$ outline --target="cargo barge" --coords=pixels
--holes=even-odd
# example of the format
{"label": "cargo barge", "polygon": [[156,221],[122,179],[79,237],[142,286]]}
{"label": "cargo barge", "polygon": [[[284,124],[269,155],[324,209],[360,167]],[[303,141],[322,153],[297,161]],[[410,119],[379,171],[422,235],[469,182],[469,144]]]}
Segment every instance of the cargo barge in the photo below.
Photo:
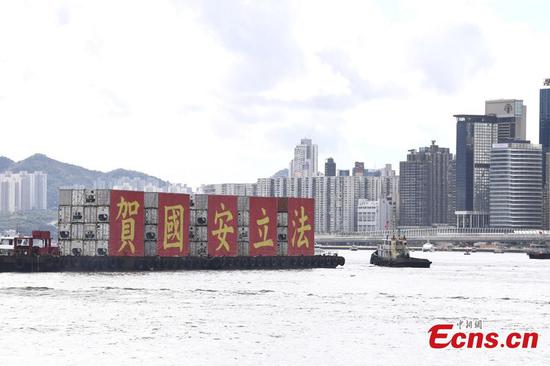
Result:
{"label": "cargo barge", "polygon": [[134,257],[82,256],[0,256],[0,272],[117,272],[150,271],[204,270],[270,270],[293,269],[326,268],[335,268],[339,265],[344,265],[345,261],[344,257],[333,255],[318,255],[314,256],[299,256],[243,257]]}
{"label": "cargo barge", "polygon": [[58,247],[52,246],[49,234],[42,232],[33,232],[33,237],[17,237],[5,246],[14,248],[0,255],[0,272],[13,271],[37,272],[74,271],[148,271],[210,269],[267,269],[334,268],[345,263],[344,257],[329,255],[314,255],[314,200],[307,198],[285,198],[187,194],[94,189],[59,189]]}

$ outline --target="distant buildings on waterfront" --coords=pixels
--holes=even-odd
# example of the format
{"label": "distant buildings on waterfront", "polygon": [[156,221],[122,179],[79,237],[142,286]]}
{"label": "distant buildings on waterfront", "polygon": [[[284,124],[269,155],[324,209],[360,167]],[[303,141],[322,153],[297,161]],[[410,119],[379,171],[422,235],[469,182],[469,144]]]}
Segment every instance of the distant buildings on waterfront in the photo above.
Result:
{"label": "distant buildings on waterfront", "polygon": [[24,171],[15,173],[7,171],[0,174],[0,212],[9,213],[20,211],[24,211],[36,209],[47,209],[47,174],[40,171],[36,171],[31,173]]}
{"label": "distant buildings on waterfront", "polygon": [[[102,189],[128,190],[135,191],[156,192],[179,193],[191,194],[193,189],[185,184],[175,184],[169,183],[160,185],[158,180],[153,178],[144,178],[123,176],[121,177],[107,180],[103,179],[98,179],[93,182],[92,186],[93,188]],[[90,188],[78,185],[67,187],[59,187],[62,188]]]}
{"label": "distant buildings on waterfront", "polygon": [[265,196],[314,197],[316,204],[315,230],[320,233],[335,233],[390,229],[400,227],[453,226],[464,228],[550,228],[550,79],[540,91],[539,145],[526,140],[527,107],[521,99],[499,99],[485,101],[485,114],[456,114],[456,155],[449,148],[437,145],[435,140],[428,146],[409,150],[405,160],[400,162],[399,177],[388,163],[384,169],[367,169],[363,161],[354,162],[352,169],[338,169],[334,157],[326,158],[323,173],[317,170],[318,149],[311,139],[305,138],[295,147],[289,177],[259,178],[256,183],[214,184],[204,185],[198,190],[203,193]]}

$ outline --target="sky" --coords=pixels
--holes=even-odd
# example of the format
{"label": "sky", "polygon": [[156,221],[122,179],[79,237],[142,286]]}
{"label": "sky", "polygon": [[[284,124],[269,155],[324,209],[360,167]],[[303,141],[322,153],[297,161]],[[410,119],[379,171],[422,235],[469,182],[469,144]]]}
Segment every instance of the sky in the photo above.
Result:
{"label": "sky", "polygon": [[538,143],[538,91],[550,73],[550,24],[546,19],[550,11],[550,1],[467,0],[255,1],[0,1],[0,3],[0,154],[17,161],[39,152],[65,162],[103,171],[121,168],[137,170],[174,182],[197,186],[208,183],[253,182],[288,167],[295,145],[306,136],[319,145],[319,167],[322,171],[326,157],[334,157],[338,169],[350,169],[355,161],[364,161],[367,168],[378,168],[389,162],[397,166],[411,148],[430,145],[431,139],[455,152],[455,114],[483,114],[485,99],[522,98],[527,106],[527,138]]}

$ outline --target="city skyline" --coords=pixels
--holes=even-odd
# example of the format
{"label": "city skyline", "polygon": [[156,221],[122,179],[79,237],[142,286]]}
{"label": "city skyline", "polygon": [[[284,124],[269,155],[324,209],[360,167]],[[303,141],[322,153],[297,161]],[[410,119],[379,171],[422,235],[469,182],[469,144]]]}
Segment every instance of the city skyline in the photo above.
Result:
{"label": "city skyline", "polygon": [[[522,99],[528,108],[527,139],[537,143],[538,90],[549,71],[550,50],[543,46],[550,35],[550,27],[540,17],[550,5],[491,1],[442,3],[428,0],[405,4],[381,1],[347,2],[238,2],[220,7],[208,2],[160,2],[153,5],[132,2],[102,3],[47,2],[0,3],[0,64],[0,117],[5,135],[15,137],[5,141],[0,154],[18,160],[37,151],[57,159],[103,171],[124,167],[141,170],[174,182],[184,182],[194,186],[209,182],[252,181],[259,176],[268,176],[287,165],[292,156],[288,152],[301,137],[308,136],[323,148],[318,157],[321,163],[331,156],[344,169],[351,169],[347,162],[359,161],[370,167],[396,166],[409,146],[424,146],[431,138],[454,151],[454,113],[483,114],[479,101],[503,98]],[[110,14],[99,23],[94,14]],[[150,149],[155,143],[163,148]]]}

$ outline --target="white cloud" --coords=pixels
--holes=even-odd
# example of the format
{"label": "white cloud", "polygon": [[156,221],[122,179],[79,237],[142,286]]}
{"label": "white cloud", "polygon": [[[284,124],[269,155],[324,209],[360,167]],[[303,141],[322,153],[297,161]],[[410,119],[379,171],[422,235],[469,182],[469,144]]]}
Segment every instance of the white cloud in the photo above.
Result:
{"label": "white cloud", "polygon": [[0,121],[4,138],[0,153],[17,160],[39,151],[58,159],[102,170],[121,167],[143,171],[167,179],[196,185],[208,182],[253,181],[287,166],[294,144],[307,135],[320,145],[320,158],[333,156],[340,168],[349,168],[355,160],[365,161],[369,166],[381,166],[386,162],[396,163],[404,158],[408,149],[429,144],[431,138],[454,150],[455,128],[453,113],[482,113],[484,100],[498,98],[523,98],[528,106],[528,138],[538,141],[538,90],[544,77],[549,77],[550,50],[546,46],[550,30],[536,21],[545,4],[536,2],[538,8],[514,18],[515,4],[486,1],[342,1],[202,2],[190,0],[145,2],[123,1],[70,2],[0,2]]}

